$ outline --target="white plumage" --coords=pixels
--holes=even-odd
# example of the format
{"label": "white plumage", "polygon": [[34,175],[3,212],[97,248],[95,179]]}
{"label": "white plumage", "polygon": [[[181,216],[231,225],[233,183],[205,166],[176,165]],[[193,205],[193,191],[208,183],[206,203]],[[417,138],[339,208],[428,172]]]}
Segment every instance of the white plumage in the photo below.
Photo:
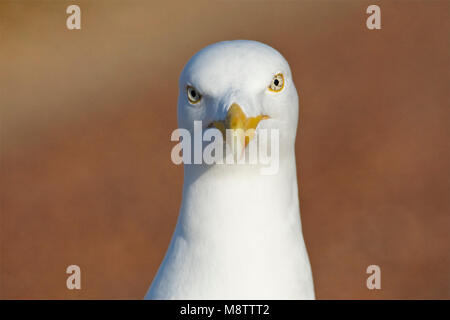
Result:
{"label": "white plumage", "polygon": [[[298,97],[287,61],[274,49],[259,42],[239,40],[216,43],[205,48],[192,57],[183,70],[179,82],[178,117],[179,127],[193,131],[193,121],[202,120],[204,130],[213,121],[226,118],[231,104],[238,104],[248,118],[265,114],[271,118],[259,122],[257,129],[278,129],[280,138],[279,169],[275,175],[262,175],[258,165],[220,165],[192,164],[184,166],[184,180],[182,201],[178,221],[169,248],[154,280],[146,295],[145,299],[314,299],[314,289],[310,265],[302,234],[299,207],[295,155],[294,149],[298,118]],[[194,87],[203,97],[198,105],[192,105],[185,96],[188,85]],[[267,88],[276,74],[283,74],[285,87],[279,92],[273,92]]]}

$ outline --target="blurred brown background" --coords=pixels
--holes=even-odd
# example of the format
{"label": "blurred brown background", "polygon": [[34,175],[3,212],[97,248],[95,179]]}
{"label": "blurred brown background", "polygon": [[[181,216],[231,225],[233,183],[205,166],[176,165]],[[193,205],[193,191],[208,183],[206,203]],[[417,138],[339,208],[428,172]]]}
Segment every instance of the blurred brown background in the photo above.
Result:
{"label": "blurred brown background", "polygon": [[[170,134],[176,127],[177,78],[185,62],[203,46],[222,40],[239,39],[258,40],[277,48],[290,62],[300,96],[301,116],[297,142],[300,194],[304,234],[314,273],[317,299],[359,298],[363,299],[450,298],[449,118],[449,1],[280,1],[184,1],[167,3],[142,1],[4,1],[0,2],[0,116],[1,134],[0,299],[49,299],[107,298],[142,299],[162,259],[174,229],[181,197],[182,169],[170,162]],[[365,26],[367,6],[373,2],[381,6],[382,30],[370,31]],[[66,7],[73,3],[80,5],[82,12],[82,30],[66,30]],[[380,265],[382,274],[382,290],[369,291],[366,287],[366,267],[371,264]],[[82,274],[82,291],[66,289],[66,267],[71,264],[80,265]]]}

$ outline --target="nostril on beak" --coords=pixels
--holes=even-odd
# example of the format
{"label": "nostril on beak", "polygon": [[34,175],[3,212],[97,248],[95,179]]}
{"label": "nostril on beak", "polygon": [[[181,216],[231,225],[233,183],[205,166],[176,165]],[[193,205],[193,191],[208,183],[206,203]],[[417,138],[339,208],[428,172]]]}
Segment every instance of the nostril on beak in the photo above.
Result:
{"label": "nostril on beak", "polygon": [[241,107],[236,103],[233,103],[228,110],[228,112],[225,121],[225,127],[228,129],[241,129],[245,130],[245,126],[247,121],[247,118]]}

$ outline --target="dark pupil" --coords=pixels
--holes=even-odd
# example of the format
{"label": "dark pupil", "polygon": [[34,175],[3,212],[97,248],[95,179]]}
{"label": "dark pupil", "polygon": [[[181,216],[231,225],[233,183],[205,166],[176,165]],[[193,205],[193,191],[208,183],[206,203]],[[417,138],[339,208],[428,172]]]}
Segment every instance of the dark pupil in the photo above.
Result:
{"label": "dark pupil", "polygon": [[275,86],[278,86],[279,85],[279,81],[280,80],[276,79],[274,81]]}
{"label": "dark pupil", "polygon": [[196,94],[195,90],[192,90],[191,93],[192,97],[194,97],[195,99]]}

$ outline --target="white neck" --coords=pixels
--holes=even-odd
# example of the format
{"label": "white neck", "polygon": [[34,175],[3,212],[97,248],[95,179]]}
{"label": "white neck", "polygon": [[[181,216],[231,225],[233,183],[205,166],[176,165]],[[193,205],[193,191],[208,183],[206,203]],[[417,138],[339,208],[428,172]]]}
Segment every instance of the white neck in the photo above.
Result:
{"label": "white neck", "polygon": [[310,266],[301,230],[294,151],[289,156],[281,159],[278,173],[274,175],[261,175],[258,168],[244,165],[216,165],[208,168],[200,166],[186,166],[182,203],[176,229],[166,256],[146,298],[170,299],[314,299],[314,293]]}
{"label": "white neck", "polygon": [[266,238],[271,231],[276,233],[281,231],[276,227],[295,227],[299,236],[301,235],[297,182],[295,159],[293,153],[289,158],[280,160],[280,167],[278,173],[274,175],[260,175],[260,167],[245,165],[216,165],[208,168],[199,166],[187,166],[185,170],[182,207],[179,218],[187,237],[198,238],[207,237],[210,242],[221,236],[245,238],[259,236]]}

